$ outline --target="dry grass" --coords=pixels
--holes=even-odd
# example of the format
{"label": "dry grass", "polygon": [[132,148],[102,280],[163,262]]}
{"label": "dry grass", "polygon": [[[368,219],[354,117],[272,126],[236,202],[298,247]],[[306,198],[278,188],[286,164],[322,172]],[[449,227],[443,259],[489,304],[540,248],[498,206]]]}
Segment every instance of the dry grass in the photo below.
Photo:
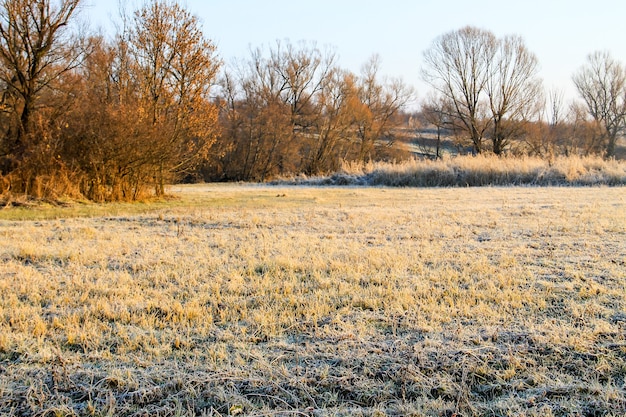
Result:
{"label": "dry grass", "polygon": [[560,157],[550,160],[533,157],[499,157],[491,155],[447,157],[439,160],[416,160],[406,161],[399,164],[394,163],[376,162],[363,164],[359,163],[345,163],[340,171],[329,176],[311,177],[300,176],[276,181],[283,184],[336,185],[394,186],[409,187],[492,186],[519,185],[548,186],[571,186],[626,185],[626,162],[617,160],[604,160],[598,157]]}
{"label": "dry grass", "polygon": [[467,189],[303,188],[252,186],[176,187],[180,200],[147,214],[0,222],[0,415],[18,416],[273,415],[556,416],[621,416],[626,414],[626,195],[623,188],[481,188]]}

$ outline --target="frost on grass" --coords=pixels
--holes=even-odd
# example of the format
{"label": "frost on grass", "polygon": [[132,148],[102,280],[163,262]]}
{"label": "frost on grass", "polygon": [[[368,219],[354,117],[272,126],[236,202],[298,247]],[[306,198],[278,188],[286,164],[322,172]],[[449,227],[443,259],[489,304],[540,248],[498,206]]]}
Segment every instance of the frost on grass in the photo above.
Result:
{"label": "frost on grass", "polygon": [[508,186],[528,185],[533,186],[597,186],[602,185],[611,186],[626,185],[626,162],[617,160],[606,160],[596,157],[562,157],[551,160],[532,157],[506,158],[490,155],[448,157],[438,160],[416,160],[399,163],[376,162],[364,163],[345,163],[339,171],[326,176],[309,177],[302,175],[296,177],[276,180],[276,184],[308,185],[357,186],[424,187]]}
{"label": "frost on grass", "polygon": [[[179,204],[149,215],[0,223],[0,415],[312,415],[542,416],[581,415],[619,416],[626,414],[626,201],[622,188],[499,188],[442,190],[377,189],[219,187],[185,188]],[[194,197],[194,208],[184,208],[188,196]],[[197,202],[204,197],[207,209]]]}

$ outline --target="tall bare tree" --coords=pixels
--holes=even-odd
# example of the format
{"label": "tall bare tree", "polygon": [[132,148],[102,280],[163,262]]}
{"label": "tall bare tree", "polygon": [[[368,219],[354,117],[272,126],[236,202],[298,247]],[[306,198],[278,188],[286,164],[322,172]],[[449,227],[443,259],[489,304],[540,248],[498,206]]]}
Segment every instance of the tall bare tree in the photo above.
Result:
{"label": "tall bare tree", "polygon": [[496,56],[498,47],[496,38],[491,32],[473,27],[468,26],[456,31],[449,32],[437,38],[429,49],[424,52],[425,66],[422,70],[422,77],[449,102],[453,109],[455,129],[466,132],[476,153],[482,152],[485,134],[489,126],[489,120],[484,103],[484,96],[491,74],[491,64]]}
{"label": "tall bare tree", "polygon": [[305,130],[310,127],[315,98],[322,88],[333,68],[335,61],[335,55],[330,50],[325,53],[314,45],[301,42],[298,47],[290,43],[283,44],[279,41],[276,48],[271,51],[271,65],[274,72],[278,75],[281,82],[281,95],[283,102],[289,105],[294,129]]}
{"label": "tall bare tree", "polygon": [[222,108],[221,119],[224,124],[223,137],[220,141],[221,155],[221,178],[262,180],[277,174],[298,173],[316,174],[337,167],[342,159],[373,159],[384,152],[391,153],[397,114],[410,98],[413,91],[398,80],[382,81],[378,78],[379,61],[375,57],[364,66],[363,74],[359,76],[337,68],[333,51],[320,51],[314,44],[304,43],[294,44],[278,42],[276,47],[265,54],[262,49],[253,50],[250,59],[225,75],[222,84]]}
{"label": "tall bare tree", "polygon": [[604,131],[605,155],[608,158],[615,156],[615,149],[618,138],[623,135],[626,128],[626,69],[623,64],[613,59],[609,53],[605,51],[591,53],[587,59],[587,63],[574,74],[573,80],[587,107],[588,112]]}
{"label": "tall bare tree", "polygon": [[266,55],[260,47],[251,51],[250,59],[240,65],[224,78],[223,88],[226,115],[222,118],[229,125],[225,131],[230,136],[222,143],[231,142],[229,151],[224,154],[223,161],[232,168],[227,175],[239,179],[264,179],[274,174],[299,170],[305,165],[312,166],[317,140],[324,141],[317,133],[320,126],[320,97],[329,92],[329,81],[335,72],[335,58],[332,51],[322,51],[313,44],[302,42],[297,44],[278,42]]}
{"label": "tall bare tree", "polygon": [[352,106],[358,102],[358,93],[356,85],[356,76],[348,71],[341,70],[337,68],[328,75],[317,98],[318,114],[316,121],[316,134],[310,137],[310,148],[308,152],[303,152],[307,161],[304,170],[307,174],[314,174],[338,168],[340,160],[350,146],[349,141],[352,124]]}
{"label": "tall bare tree", "polygon": [[492,124],[491,129],[491,135],[492,149],[495,154],[501,155],[511,138],[515,136],[522,121],[530,119],[538,109],[543,97],[541,80],[537,77],[538,69],[538,58],[527,49],[522,38],[518,36],[507,36],[499,41],[497,51],[492,63],[486,87]]}
{"label": "tall bare tree", "polygon": [[265,56],[262,49],[258,48],[251,51],[250,59],[232,70],[224,78],[222,85],[224,101],[227,105],[223,107],[224,136],[221,142],[225,177],[229,179],[263,179],[272,174],[279,164],[281,156],[293,134],[292,124],[296,118],[292,113],[292,107],[298,107],[297,103],[290,105],[285,100],[290,96],[285,78],[276,70],[275,66],[279,60],[272,51],[270,58]]}
{"label": "tall bare tree", "polygon": [[422,76],[448,102],[447,106],[452,109],[450,116],[455,131],[465,135],[470,139],[475,153],[483,152],[485,139],[491,139],[491,151],[501,155],[513,136],[520,134],[519,130],[525,120],[535,114],[542,97],[541,81],[537,78],[538,64],[536,56],[527,49],[522,38],[518,36],[509,36],[499,39],[491,32],[473,27],[467,27],[444,34],[436,39],[433,44],[424,54],[426,64],[422,71]]}
{"label": "tall bare tree", "polygon": [[0,4],[0,84],[2,88],[2,111],[8,113],[6,129],[3,133],[2,146],[3,161],[1,168],[5,174],[19,167],[24,161],[30,149],[36,146],[42,135],[31,135],[34,121],[34,115],[41,103],[42,94],[54,84],[60,77],[78,66],[82,60],[84,50],[77,47],[77,38],[73,37],[69,25],[77,10],[81,0],[62,0],[56,3],[49,0],[3,0]]}

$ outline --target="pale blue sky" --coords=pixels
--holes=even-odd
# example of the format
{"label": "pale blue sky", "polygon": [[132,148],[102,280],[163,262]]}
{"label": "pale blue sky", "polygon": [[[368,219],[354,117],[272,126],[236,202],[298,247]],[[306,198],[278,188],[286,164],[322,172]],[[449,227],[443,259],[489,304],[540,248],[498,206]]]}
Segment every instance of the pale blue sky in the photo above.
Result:
{"label": "pale blue sky", "polygon": [[[429,89],[420,79],[419,74],[423,53],[436,37],[469,24],[490,30],[497,35],[518,34],[524,37],[527,45],[538,57],[546,88],[558,87],[564,90],[568,99],[576,96],[570,77],[585,61],[587,54],[597,50],[609,50],[616,59],[626,63],[626,0],[529,0],[525,1],[481,0],[415,1],[403,0],[319,0],[314,1],[280,0],[262,1],[256,0],[184,0],[180,2],[201,19],[204,25],[205,35],[217,44],[220,57],[226,62],[248,57],[250,47],[274,45],[276,40],[315,41],[321,47],[329,45],[335,49],[342,67],[356,72],[376,52],[382,59],[381,74],[392,77],[399,77],[417,89],[418,96],[423,98]],[[114,0],[87,0],[85,15],[89,17],[92,27],[110,27],[110,19],[115,18],[118,2]],[[142,0],[121,0],[130,10],[135,5],[142,4]]]}

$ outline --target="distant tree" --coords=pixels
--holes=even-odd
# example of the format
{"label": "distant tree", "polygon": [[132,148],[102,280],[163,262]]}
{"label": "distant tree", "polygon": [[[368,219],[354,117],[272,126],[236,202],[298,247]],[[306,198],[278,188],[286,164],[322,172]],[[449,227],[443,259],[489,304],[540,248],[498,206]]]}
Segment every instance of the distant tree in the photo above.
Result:
{"label": "distant tree", "polygon": [[[314,154],[319,141],[320,120],[322,119],[320,98],[323,90],[328,88],[328,84],[336,70],[336,56],[331,49],[321,50],[313,43],[301,42],[297,45],[286,43],[277,42],[276,47],[270,51],[270,58],[272,70],[277,74],[281,83],[281,101],[289,110],[289,134],[286,146],[278,156],[277,166],[279,173],[283,173],[287,170],[307,170],[309,162],[316,158]],[[302,162],[287,163],[290,158],[299,158]],[[290,155],[292,149],[298,152]]]}
{"label": "distant tree", "polygon": [[588,112],[596,123],[602,128],[605,145],[604,153],[607,158],[614,157],[617,139],[624,134],[626,127],[626,69],[623,64],[613,59],[608,52],[594,52],[588,56],[587,63],[574,74],[573,80],[587,107]]}
{"label": "distant tree", "polygon": [[493,61],[487,64],[490,68],[486,89],[489,105],[489,113],[491,121],[491,133],[492,151],[498,155],[502,154],[511,139],[520,134],[519,130],[524,121],[529,120],[539,108],[543,97],[541,80],[537,77],[538,69],[538,58],[527,49],[522,38],[518,36],[507,36],[498,41],[496,54]]}
{"label": "distant tree", "polygon": [[574,148],[578,149],[570,138],[572,127],[567,118],[568,114],[563,104],[564,94],[562,90],[554,88],[548,91],[541,110],[539,111],[540,115],[535,122],[530,124],[524,138],[524,142],[527,147],[526,153],[551,158],[559,154],[565,154],[578,153]]}
{"label": "distant tree", "polygon": [[431,93],[422,104],[421,109],[421,116],[425,122],[435,127],[436,131],[436,143],[435,158],[441,158],[441,152],[442,132],[451,126],[450,117],[451,110],[449,107],[449,102],[442,97]]}
{"label": "distant tree", "polygon": [[358,97],[360,105],[353,106],[353,118],[356,129],[356,135],[359,141],[358,160],[365,162],[372,159],[376,144],[383,139],[389,144],[393,142],[394,136],[393,132],[397,125],[395,117],[399,115],[401,110],[412,98],[413,90],[405,84],[400,79],[396,79],[387,81],[379,79],[380,59],[379,55],[373,55],[362,67],[361,76],[358,80]]}
{"label": "distant tree", "polygon": [[317,98],[318,114],[316,121],[316,128],[317,134],[311,137],[309,149],[303,152],[307,161],[303,171],[308,174],[316,174],[329,170],[335,170],[339,167],[339,163],[350,147],[349,141],[352,123],[352,108],[358,101],[358,93],[356,85],[356,76],[350,72],[335,68],[327,77]]}
{"label": "distant tree", "polygon": [[456,31],[446,33],[435,40],[433,44],[424,54],[425,66],[422,70],[422,77],[427,82],[450,103],[454,113],[454,127],[467,133],[476,153],[481,153],[483,149],[483,141],[489,125],[489,121],[483,97],[489,81],[490,73],[490,64],[494,61],[497,51],[497,39],[491,32],[468,26]]}
{"label": "distant tree", "polygon": [[473,27],[467,27],[444,34],[436,39],[433,44],[424,54],[425,66],[422,70],[422,77],[448,102],[447,106],[452,110],[450,115],[454,131],[468,137],[476,154],[484,151],[486,139],[491,138],[491,151],[500,155],[514,136],[518,135],[523,120],[533,113],[541,98],[541,84],[537,76],[537,58],[526,48],[522,39],[517,36],[509,36],[499,39],[491,32]]}
{"label": "distant tree", "polygon": [[311,119],[315,117],[315,100],[334,68],[335,55],[329,51],[325,54],[313,44],[309,45],[303,42],[298,47],[290,43],[283,44],[278,42],[276,48],[272,49],[270,58],[272,70],[278,75],[281,85],[281,100],[290,107],[291,123],[294,129],[305,130],[312,126]]}
{"label": "distant tree", "polygon": [[278,42],[266,55],[262,49],[253,50],[249,60],[228,71],[223,77],[220,120],[223,126],[219,155],[220,178],[251,180],[264,180],[272,176],[288,173],[315,174],[337,168],[342,160],[364,160],[375,159],[393,147],[394,129],[398,124],[399,111],[410,98],[411,90],[398,80],[381,81],[378,76],[379,63],[377,57],[364,66],[363,74],[359,76],[338,68],[333,51],[321,51],[313,44],[304,42],[296,44]]}
{"label": "distant tree", "polygon": [[548,116],[548,122],[550,126],[556,127],[563,122],[563,104],[564,94],[562,90],[558,89],[551,89],[548,93],[548,100],[547,104]]}
{"label": "distant tree", "polygon": [[[41,164],[41,160],[31,166],[32,170],[23,169],[25,164],[33,153],[37,153],[41,143],[50,132],[45,133],[46,123],[55,121],[49,119],[50,113],[42,118],[36,115],[43,105],[46,93],[50,97],[60,94],[55,88],[61,77],[77,67],[84,56],[84,50],[80,47],[78,38],[73,35],[69,26],[81,0],[64,0],[54,3],[50,0],[3,0],[0,4],[0,85],[2,97],[1,108],[3,119],[0,168],[4,175],[22,168],[22,179],[12,185],[14,191],[28,193],[38,175],[37,169]],[[41,149],[47,149],[47,144]]]}
{"label": "distant tree", "polygon": [[[315,44],[303,42],[296,44],[288,42],[278,42],[267,54],[260,48],[253,50],[249,59],[225,75],[223,82],[223,114],[221,120],[225,122],[224,137],[221,142],[222,148],[226,148],[222,158],[225,174],[228,178],[263,180],[271,176],[288,172],[319,171],[328,160],[328,150],[333,148],[334,137],[323,119],[327,116],[332,118],[330,93],[337,88],[336,82],[337,72],[334,53],[318,49]],[[322,106],[326,109],[322,115]]]}
{"label": "distant tree", "polygon": [[569,107],[565,127],[565,135],[562,140],[558,142],[561,152],[566,155],[598,155],[605,151],[606,145],[606,137],[604,128],[601,123],[588,117],[588,110],[585,105],[579,102],[573,101]]}
{"label": "distant tree", "polygon": [[[283,53],[273,50],[269,58],[264,55],[261,49],[251,51],[250,59],[226,75],[222,83],[222,100],[225,104],[222,108],[223,136],[220,142],[222,156],[221,161],[224,167],[224,175],[229,179],[262,180],[277,173],[288,158],[288,144],[292,141],[295,125],[306,124],[305,113],[293,114],[295,109],[307,109],[302,91],[300,95],[292,93],[285,77],[287,71],[280,57]],[[280,65],[284,71],[283,75],[276,65]]]}

